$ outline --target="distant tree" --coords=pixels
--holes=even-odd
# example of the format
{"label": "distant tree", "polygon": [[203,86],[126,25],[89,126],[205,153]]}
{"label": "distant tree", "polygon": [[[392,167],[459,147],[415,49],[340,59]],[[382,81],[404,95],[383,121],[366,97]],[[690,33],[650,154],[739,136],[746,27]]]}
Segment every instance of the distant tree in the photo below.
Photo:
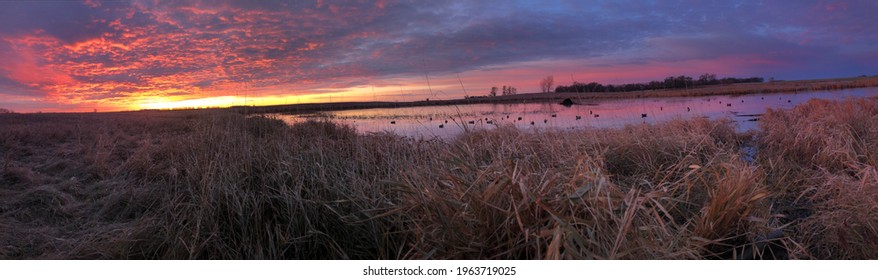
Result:
{"label": "distant tree", "polygon": [[699,77],[698,82],[699,85],[712,85],[718,83],[718,81],[715,74],[705,73]]}
{"label": "distant tree", "polygon": [[676,81],[675,77],[671,76],[664,79],[664,88],[674,88],[675,86],[675,81]]}
{"label": "distant tree", "polygon": [[616,91],[616,86],[612,85],[607,85],[605,88],[606,91],[609,92],[616,92],[617,90]]}
{"label": "distant tree", "polygon": [[688,88],[694,86],[694,81],[692,77],[684,76],[680,76],[676,79],[678,79],[682,85],[683,88]]}
{"label": "distant tree", "polygon": [[3,114],[14,113],[13,111],[8,109],[2,108],[0,108],[0,114]]}
{"label": "distant tree", "polygon": [[755,83],[764,81],[762,77],[740,78],[727,77],[727,78],[717,79],[716,75],[707,73],[702,75],[696,80],[690,77],[684,75],[678,76],[669,76],[663,80],[653,81],[646,83],[638,83],[615,85],[603,85],[596,82],[584,83],[576,82],[568,86],[560,85],[555,88],[555,92],[625,92],[664,89],[673,89],[688,88],[696,86],[723,84],[724,85],[738,83]]}
{"label": "distant tree", "polygon": [[663,87],[664,84],[660,81],[652,81],[648,84],[648,88],[653,90],[658,89],[664,88]]}
{"label": "distant tree", "polygon": [[509,95],[513,95],[517,93],[517,89],[516,88],[512,86],[508,86],[504,85],[502,88],[502,95],[504,96]]}
{"label": "distant tree", "polygon": [[490,92],[489,95],[490,96],[497,96],[497,94],[498,88],[496,87],[492,87]]}
{"label": "distant tree", "polygon": [[540,87],[543,93],[547,93],[552,91],[554,83],[554,79],[551,75],[544,78],[540,81]]}

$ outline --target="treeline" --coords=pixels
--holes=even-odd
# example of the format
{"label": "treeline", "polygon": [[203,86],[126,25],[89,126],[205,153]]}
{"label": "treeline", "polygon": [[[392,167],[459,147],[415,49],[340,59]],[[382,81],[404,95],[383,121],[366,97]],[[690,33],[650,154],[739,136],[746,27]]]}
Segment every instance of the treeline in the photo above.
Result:
{"label": "treeline", "polygon": [[674,77],[675,76],[668,77],[661,81],[653,81],[646,83],[636,83],[617,85],[603,85],[597,82],[585,83],[574,82],[573,84],[568,86],[560,85],[555,88],[555,92],[623,92],[664,89],[676,89],[712,85],[724,85],[738,83],[760,83],[764,81],[762,77],[740,78],[734,78],[730,77],[717,79],[715,74],[702,74],[698,79],[682,75]]}

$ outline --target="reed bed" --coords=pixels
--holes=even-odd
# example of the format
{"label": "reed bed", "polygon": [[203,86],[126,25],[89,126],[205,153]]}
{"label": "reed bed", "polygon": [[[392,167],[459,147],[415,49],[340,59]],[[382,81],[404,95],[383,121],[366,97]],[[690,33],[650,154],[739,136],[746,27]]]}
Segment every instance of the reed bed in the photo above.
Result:
{"label": "reed bed", "polygon": [[[876,210],[876,100],[839,102],[814,101],[790,111],[770,111],[762,118],[762,133],[737,133],[731,120],[692,119],[614,129],[569,131],[527,131],[508,126],[466,133],[451,141],[409,139],[389,134],[359,135],[350,127],[324,122],[307,122],[291,126],[274,119],[241,115],[225,110],[63,115],[2,115],[0,142],[0,259],[568,259],[668,259],[875,258]],[[740,150],[754,144],[759,150],[755,161],[749,163]]]}
{"label": "reed bed", "polygon": [[860,99],[841,102],[836,101],[814,100],[788,111],[769,111],[761,120],[760,151],[756,161],[767,169],[773,182],[783,196],[776,207],[785,217],[790,226],[789,232],[799,244],[791,250],[797,258],[843,259],[878,259],[878,177],[875,170],[878,163],[878,99]]}

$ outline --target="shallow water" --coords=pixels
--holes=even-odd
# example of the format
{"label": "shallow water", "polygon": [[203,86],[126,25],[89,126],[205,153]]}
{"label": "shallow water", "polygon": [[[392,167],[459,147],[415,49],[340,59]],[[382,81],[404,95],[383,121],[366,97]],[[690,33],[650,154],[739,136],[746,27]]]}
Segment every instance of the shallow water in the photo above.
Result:
{"label": "shallow water", "polygon": [[291,124],[309,120],[328,120],[351,125],[361,133],[380,132],[384,131],[416,138],[450,138],[472,129],[488,129],[510,124],[523,129],[552,129],[618,128],[629,124],[654,123],[679,118],[705,117],[710,119],[729,118],[737,123],[739,131],[758,129],[758,119],[768,108],[787,109],[816,98],[839,100],[850,98],[878,96],[878,87],[849,90],[739,95],[723,95],[704,97],[684,97],[596,100],[591,104],[579,104],[568,107],[555,103],[493,104],[481,104],[395,108],[383,108],[321,112],[317,114],[294,115],[270,114]]}

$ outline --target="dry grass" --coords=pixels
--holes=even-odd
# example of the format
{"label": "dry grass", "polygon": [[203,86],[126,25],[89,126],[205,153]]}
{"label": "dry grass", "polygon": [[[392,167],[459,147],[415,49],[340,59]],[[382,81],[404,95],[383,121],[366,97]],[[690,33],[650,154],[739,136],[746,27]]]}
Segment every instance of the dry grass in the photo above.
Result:
{"label": "dry grass", "polygon": [[[511,128],[472,133],[457,140],[443,158],[444,166],[432,177],[417,175],[407,178],[398,184],[409,190],[403,200],[419,202],[406,210],[418,236],[411,258],[492,259],[517,258],[532,259],[616,259],[697,258],[732,255],[734,247],[744,247],[747,240],[728,240],[756,230],[747,219],[768,217],[767,211],[760,211],[762,197],[738,198],[744,194],[713,191],[743,185],[758,189],[760,180],[735,152],[741,140],[722,132],[732,130],[731,123],[695,120],[673,122],[656,126],[633,126],[622,130],[527,133]],[[738,171],[752,175],[735,182],[725,182],[726,176],[737,176]],[[672,131],[677,133],[656,134],[657,131]]]}
{"label": "dry grass", "polygon": [[792,231],[802,247],[796,249],[796,256],[801,258],[860,259],[864,258],[873,259],[878,258],[878,177],[875,170],[878,163],[878,99],[863,99],[840,102],[814,100],[788,111],[769,111],[762,119],[761,149],[758,160],[761,165],[770,166],[771,176],[785,197],[778,206],[795,226]]}
{"label": "dry grass", "polygon": [[358,135],[349,127],[311,121],[290,127],[277,120],[243,116],[225,111],[58,115],[0,115],[0,155],[0,258],[273,259],[664,259],[875,258],[876,201],[876,102],[872,100],[843,103],[813,102],[789,112],[770,112],[763,117],[764,132],[758,135],[759,154],[755,163],[744,162],[741,147],[752,142],[752,135],[736,133],[731,121],[685,120],[607,130],[527,132],[510,127],[467,133],[451,142],[411,140],[388,134]]}

